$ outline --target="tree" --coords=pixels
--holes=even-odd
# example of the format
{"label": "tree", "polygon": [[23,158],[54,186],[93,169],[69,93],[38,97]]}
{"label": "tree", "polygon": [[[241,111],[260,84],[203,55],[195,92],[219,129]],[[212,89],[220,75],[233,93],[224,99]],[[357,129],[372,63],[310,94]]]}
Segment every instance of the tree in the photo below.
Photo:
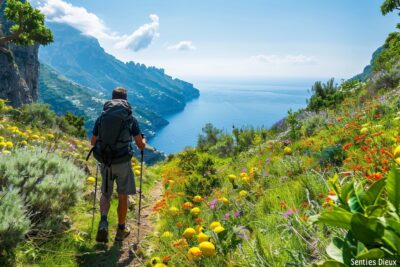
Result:
{"label": "tree", "polygon": [[45,17],[38,9],[33,8],[29,2],[17,0],[0,0],[0,8],[2,7],[5,1],[6,7],[4,13],[5,17],[13,23],[10,29],[10,33],[8,34],[0,32],[0,46],[4,46],[5,44],[12,43],[19,45],[31,45],[40,44],[45,45],[53,42],[53,36],[51,30],[47,28],[44,23]]}
{"label": "tree", "polygon": [[341,102],[343,100],[345,93],[340,91],[338,87],[333,78],[324,83],[318,81],[313,85],[311,90],[313,94],[308,102],[308,110],[319,112],[323,108],[328,108],[335,107],[337,103]]}
{"label": "tree", "polygon": [[381,11],[383,15],[385,15],[389,13],[394,11],[395,10],[400,11],[400,0],[385,0],[381,6]]}
{"label": "tree", "polygon": [[202,151],[206,151],[217,143],[219,137],[222,132],[222,130],[218,129],[211,124],[212,123],[207,123],[202,129],[203,134],[200,134],[198,138],[197,144],[198,148]]}
{"label": "tree", "polygon": [[[394,10],[400,11],[400,0],[385,0],[381,6],[381,11],[383,15],[386,15],[391,12],[396,11]],[[397,23],[397,28],[400,29],[400,22],[398,25]],[[399,14],[400,16],[400,13]]]}

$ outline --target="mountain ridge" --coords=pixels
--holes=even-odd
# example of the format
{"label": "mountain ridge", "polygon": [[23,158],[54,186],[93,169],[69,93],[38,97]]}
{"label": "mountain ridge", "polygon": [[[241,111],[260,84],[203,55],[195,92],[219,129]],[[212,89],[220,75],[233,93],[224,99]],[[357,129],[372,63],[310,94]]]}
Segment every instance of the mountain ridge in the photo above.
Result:
{"label": "mountain ridge", "polygon": [[183,110],[187,102],[199,96],[199,91],[190,83],[166,75],[164,69],[158,69],[154,67],[147,67],[143,64],[131,62],[125,63],[108,54],[100,45],[97,39],[84,35],[77,30],[64,24],[48,23],[55,36],[55,43],[40,49],[39,56],[41,63],[49,66],[70,80],[82,86],[108,96],[115,87],[122,86],[128,90],[128,99],[132,104],[142,126],[147,129],[147,134],[151,137],[155,135],[155,131],[168,124],[164,117]]}

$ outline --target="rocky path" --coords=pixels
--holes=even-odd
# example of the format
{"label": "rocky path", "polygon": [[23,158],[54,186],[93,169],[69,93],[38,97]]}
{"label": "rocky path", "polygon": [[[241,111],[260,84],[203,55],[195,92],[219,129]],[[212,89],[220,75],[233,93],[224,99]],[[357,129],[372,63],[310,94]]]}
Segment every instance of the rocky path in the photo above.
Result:
{"label": "rocky path", "polygon": [[152,210],[154,203],[162,197],[162,184],[159,180],[155,185],[142,199],[141,219],[140,238],[140,244],[139,249],[130,254],[130,246],[137,243],[137,220],[138,202],[138,198],[135,196],[136,205],[134,205],[134,210],[130,210],[130,214],[134,214],[134,219],[132,215],[128,221],[131,232],[130,236],[120,245],[119,254],[120,256],[118,261],[117,266],[142,266],[143,262],[141,257],[141,253],[147,249],[149,244],[147,240],[149,236],[153,231],[152,214]]}

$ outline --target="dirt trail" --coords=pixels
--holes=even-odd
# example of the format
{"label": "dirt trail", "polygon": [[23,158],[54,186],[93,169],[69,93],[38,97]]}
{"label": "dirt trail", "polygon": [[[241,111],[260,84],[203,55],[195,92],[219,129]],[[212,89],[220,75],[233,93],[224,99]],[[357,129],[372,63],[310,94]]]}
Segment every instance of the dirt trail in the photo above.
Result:
{"label": "dirt trail", "polygon": [[[142,199],[141,219],[140,238],[142,251],[146,251],[146,245],[148,244],[146,241],[146,237],[153,232],[154,227],[153,226],[151,219],[153,213],[152,210],[154,203],[162,197],[162,184],[159,180],[155,185]],[[116,266],[142,266],[143,260],[135,255],[130,255],[129,251],[129,247],[137,241],[137,222],[138,202],[138,198],[135,198],[136,203],[134,211],[130,211],[131,214],[134,214],[134,218],[130,217],[127,224],[128,224],[131,230],[130,236],[125,240],[121,246],[119,260]]]}

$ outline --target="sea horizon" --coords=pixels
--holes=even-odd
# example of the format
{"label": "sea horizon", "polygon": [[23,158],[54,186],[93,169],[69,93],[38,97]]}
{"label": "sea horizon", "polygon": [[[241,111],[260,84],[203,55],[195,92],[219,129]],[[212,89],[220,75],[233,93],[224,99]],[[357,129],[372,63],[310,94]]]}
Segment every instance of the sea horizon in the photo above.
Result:
{"label": "sea horizon", "polygon": [[306,99],[309,98],[312,85],[317,79],[299,79],[297,82],[292,79],[278,81],[278,79],[270,80],[223,80],[211,79],[208,81],[196,81],[195,86],[200,92],[199,98],[194,99],[187,103],[184,110],[178,113],[167,116],[166,119],[170,122],[167,126],[157,131],[155,137],[149,140],[149,144],[153,146],[159,150],[168,154],[177,152],[188,146],[195,146],[202,127],[207,123],[211,123],[217,128],[225,132],[230,133],[233,127],[242,128],[268,128],[285,117],[289,109],[296,110],[306,107]]}

